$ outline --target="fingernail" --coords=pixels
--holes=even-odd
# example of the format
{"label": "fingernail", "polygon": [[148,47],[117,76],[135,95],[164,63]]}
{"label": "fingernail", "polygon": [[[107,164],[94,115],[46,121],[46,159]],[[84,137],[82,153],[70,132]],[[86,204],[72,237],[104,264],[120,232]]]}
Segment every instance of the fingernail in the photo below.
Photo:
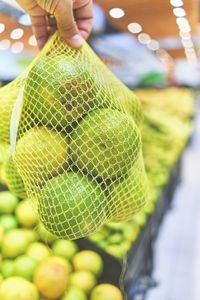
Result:
{"label": "fingernail", "polygon": [[81,36],[77,34],[75,35],[71,38],[71,42],[73,46],[78,48],[82,46],[83,44],[83,40]]}

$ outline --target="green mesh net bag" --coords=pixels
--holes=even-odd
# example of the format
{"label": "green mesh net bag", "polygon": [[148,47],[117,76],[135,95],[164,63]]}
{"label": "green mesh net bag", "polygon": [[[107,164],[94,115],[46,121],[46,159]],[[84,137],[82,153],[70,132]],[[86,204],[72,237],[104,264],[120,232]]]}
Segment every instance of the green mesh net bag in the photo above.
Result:
{"label": "green mesh net bag", "polygon": [[113,75],[89,47],[86,42],[81,50],[74,50],[67,46],[57,32],[49,41],[27,70],[14,81],[0,90],[1,123],[0,140],[5,143],[11,143],[11,149],[13,161],[9,159],[6,174],[11,179],[10,186],[14,182],[15,190],[18,181],[18,192],[21,198],[25,195],[31,198],[41,220],[48,231],[61,238],[70,239],[75,239],[83,237],[94,231],[105,222],[116,222],[129,219],[145,206],[148,188],[144,167],[141,147],[140,126],[142,119],[141,101]]}

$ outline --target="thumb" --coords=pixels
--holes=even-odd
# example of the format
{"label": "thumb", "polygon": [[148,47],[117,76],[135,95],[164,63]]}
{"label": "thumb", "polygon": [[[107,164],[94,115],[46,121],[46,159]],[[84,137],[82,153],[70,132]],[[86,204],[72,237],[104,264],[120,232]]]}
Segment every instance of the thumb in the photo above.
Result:
{"label": "thumb", "polygon": [[62,38],[67,42],[67,44],[73,48],[77,49],[81,48],[83,44],[83,40],[80,34],[73,15],[73,8],[72,1],[70,0],[62,0],[64,1],[59,1],[57,6],[54,12],[54,16],[55,16],[57,22],[57,26]]}

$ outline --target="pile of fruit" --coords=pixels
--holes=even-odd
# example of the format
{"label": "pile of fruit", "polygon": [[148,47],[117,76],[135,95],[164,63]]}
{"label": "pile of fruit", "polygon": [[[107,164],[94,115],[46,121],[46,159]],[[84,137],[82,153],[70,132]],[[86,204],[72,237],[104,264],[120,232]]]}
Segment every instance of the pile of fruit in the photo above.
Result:
{"label": "pile of fruit", "polygon": [[144,121],[142,129],[142,134],[143,152],[146,170],[149,181],[150,188],[149,199],[148,203],[142,211],[137,214],[130,220],[126,222],[116,223],[110,223],[106,224],[97,231],[89,236],[90,240],[109,253],[119,258],[124,257],[130,249],[132,245],[137,239],[141,230],[146,224],[150,215],[154,212],[158,199],[169,179],[171,171],[185,147],[191,134],[193,126],[192,118],[194,113],[194,95],[191,90],[184,88],[173,88],[157,90],[136,90],[134,91],[141,101],[144,109]]}
{"label": "pile of fruit", "polygon": [[104,269],[102,257],[94,251],[86,250],[79,251],[77,244],[74,241],[62,240],[57,239],[47,231],[39,221],[33,209],[29,199],[20,200],[9,191],[4,191],[0,193],[0,295],[0,300],[46,300],[50,299],[75,300],[122,300],[123,297],[119,289],[111,284],[105,283],[98,284],[98,279]]}

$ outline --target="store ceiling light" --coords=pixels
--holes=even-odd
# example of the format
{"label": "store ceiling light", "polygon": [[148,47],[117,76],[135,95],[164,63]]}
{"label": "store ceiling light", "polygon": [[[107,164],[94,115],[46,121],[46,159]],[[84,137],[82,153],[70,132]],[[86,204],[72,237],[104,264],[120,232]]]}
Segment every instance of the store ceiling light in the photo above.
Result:
{"label": "store ceiling light", "polygon": [[21,53],[22,52],[24,48],[24,44],[21,42],[17,42],[13,44],[11,48],[11,51],[16,54]]}
{"label": "store ceiling light", "polygon": [[191,31],[191,27],[188,25],[189,26],[185,26],[181,27],[181,31],[187,33],[189,33]]}
{"label": "store ceiling light", "polygon": [[175,8],[174,7],[173,12],[176,17],[184,17],[186,14],[185,10],[183,8],[177,7],[179,8]]}
{"label": "store ceiling light", "polygon": [[5,24],[1,23],[0,24],[0,33],[3,33],[5,29]]}
{"label": "store ceiling light", "polygon": [[147,47],[151,50],[155,51],[158,50],[160,46],[158,41],[154,40],[151,40],[147,45]]}
{"label": "store ceiling light", "polygon": [[183,1],[181,0],[170,0],[170,4],[175,7],[178,7],[183,6]]}
{"label": "store ceiling light", "polygon": [[10,35],[11,38],[14,39],[19,39],[23,36],[24,32],[24,30],[20,28],[17,28],[13,30],[12,31]]}
{"label": "store ceiling light", "polygon": [[19,23],[25,26],[30,26],[31,24],[31,20],[29,15],[27,14],[23,14],[19,17],[18,21]]}
{"label": "store ceiling light", "polygon": [[189,25],[189,24],[188,20],[184,17],[178,17],[177,19],[176,17],[176,22],[179,27],[187,25]]}
{"label": "store ceiling light", "polygon": [[0,43],[0,50],[7,50],[10,46],[10,40],[8,39],[3,39],[5,40],[1,40]]}
{"label": "store ceiling light", "polygon": [[182,40],[182,43],[185,48],[192,48],[193,47],[193,43],[192,40]]}
{"label": "store ceiling light", "polygon": [[144,44],[148,44],[151,40],[151,38],[149,34],[145,33],[141,33],[138,35],[138,39],[140,43]]}
{"label": "store ceiling light", "polygon": [[33,46],[37,46],[37,42],[35,37],[33,34],[29,39],[28,41],[29,45]]}
{"label": "store ceiling light", "polygon": [[109,13],[111,17],[118,19],[123,17],[125,14],[124,10],[120,8],[113,8],[111,9],[110,9]]}
{"label": "store ceiling light", "polygon": [[142,27],[139,23],[133,22],[128,25],[128,30],[132,33],[136,34],[142,31]]}
{"label": "store ceiling light", "polygon": [[179,33],[182,39],[186,40],[191,39],[191,35],[190,32],[184,32],[180,31]]}

